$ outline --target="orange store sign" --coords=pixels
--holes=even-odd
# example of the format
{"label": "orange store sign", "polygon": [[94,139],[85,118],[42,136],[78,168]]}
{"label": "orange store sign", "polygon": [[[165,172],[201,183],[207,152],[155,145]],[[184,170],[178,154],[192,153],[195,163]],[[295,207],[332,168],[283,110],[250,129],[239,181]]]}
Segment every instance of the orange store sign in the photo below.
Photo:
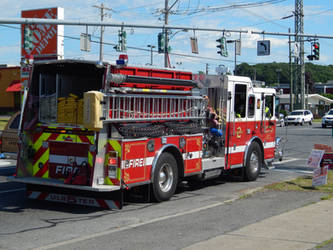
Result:
{"label": "orange store sign", "polygon": [[[22,39],[21,54],[21,58],[26,58],[31,55],[34,55],[34,60],[43,59],[59,59],[63,58],[64,51],[63,48],[63,41],[64,29],[63,25],[34,24],[23,24],[21,28]],[[54,19],[64,19],[64,12],[63,8],[49,8],[47,9],[25,10],[21,13],[22,18],[31,18]],[[25,25],[29,25],[28,26],[32,32],[32,44],[31,48],[24,48],[24,31]]]}

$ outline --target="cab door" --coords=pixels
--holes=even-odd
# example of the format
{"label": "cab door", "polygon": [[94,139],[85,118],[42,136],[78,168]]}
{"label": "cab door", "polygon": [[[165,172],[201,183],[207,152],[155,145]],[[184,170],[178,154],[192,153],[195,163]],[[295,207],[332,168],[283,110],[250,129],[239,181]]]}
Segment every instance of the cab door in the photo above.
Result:
{"label": "cab door", "polygon": [[275,107],[275,95],[271,93],[269,94],[265,94],[264,102],[264,126],[262,139],[264,148],[264,158],[267,159],[274,158],[275,139],[276,129]]}
{"label": "cab door", "polygon": [[241,167],[243,162],[244,151],[247,138],[247,105],[248,87],[247,83],[236,82],[233,84],[229,84],[229,91],[231,98],[229,101],[229,106],[230,110],[229,115],[227,142],[227,155],[228,153],[227,162],[227,166],[232,168]]}

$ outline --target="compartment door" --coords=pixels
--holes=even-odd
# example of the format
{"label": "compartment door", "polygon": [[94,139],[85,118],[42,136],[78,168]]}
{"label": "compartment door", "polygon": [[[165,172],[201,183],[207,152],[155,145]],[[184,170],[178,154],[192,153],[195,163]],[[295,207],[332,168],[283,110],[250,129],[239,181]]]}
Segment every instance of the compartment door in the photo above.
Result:
{"label": "compartment door", "polygon": [[87,180],[90,176],[88,161],[88,157],[89,143],[78,143],[55,141],[49,141],[49,177],[56,179],[64,179],[68,178],[70,174],[72,175],[76,175],[80,173],[86,173]]}

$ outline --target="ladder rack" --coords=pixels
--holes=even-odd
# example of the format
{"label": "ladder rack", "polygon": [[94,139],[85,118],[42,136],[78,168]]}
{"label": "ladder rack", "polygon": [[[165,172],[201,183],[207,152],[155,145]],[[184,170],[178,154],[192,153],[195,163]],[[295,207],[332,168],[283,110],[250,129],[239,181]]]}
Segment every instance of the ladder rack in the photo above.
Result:
{"label": "ladder rack", "polygon": [[149,121],[165,121],[176,120],[180,121],[196,119],[194,120],[204,119],[206,107],[206,100],[200,96],[151,95],[139,95],[131,94],[133,95],[115,94],[107,94],[104,96],[103,115],[104,122],[126,122]]}

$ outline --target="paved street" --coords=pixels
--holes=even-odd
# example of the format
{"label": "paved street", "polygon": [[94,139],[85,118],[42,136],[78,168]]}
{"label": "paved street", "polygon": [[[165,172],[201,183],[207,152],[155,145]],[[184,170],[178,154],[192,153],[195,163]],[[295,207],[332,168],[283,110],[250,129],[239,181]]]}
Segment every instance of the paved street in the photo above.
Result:
{"label": "paved street", "polygon": [[268,171],[264,170],[256,182],[241,182],[230,178],[204,182],[199,188],[191,188],[185,184],[181,186],[174,197],[168,202],[161,203],[133,202],[128,201],[122,211],[110,211],[52,203],[25,200],[24,185],[6,182],[5,177],[14,173],[14,162],[9,160],[0,160],[0,249],[90,249],[94,248],[105,249],[181,249],[243,228],[284,213],[319,201],[321,195],[317,193],[306,192],[257,192],[245,199],[239,199],[265,185],[279,181],[291,179],[309,172],[304,166],[307,157],[312,148],[314,143],[323,143],[332,144],[331,129],[322,129],[318,123],[311,126],[278,128],[278,134],[283,135],[288,134],[288,142],[285,161],[275,163],[276,169]]}

